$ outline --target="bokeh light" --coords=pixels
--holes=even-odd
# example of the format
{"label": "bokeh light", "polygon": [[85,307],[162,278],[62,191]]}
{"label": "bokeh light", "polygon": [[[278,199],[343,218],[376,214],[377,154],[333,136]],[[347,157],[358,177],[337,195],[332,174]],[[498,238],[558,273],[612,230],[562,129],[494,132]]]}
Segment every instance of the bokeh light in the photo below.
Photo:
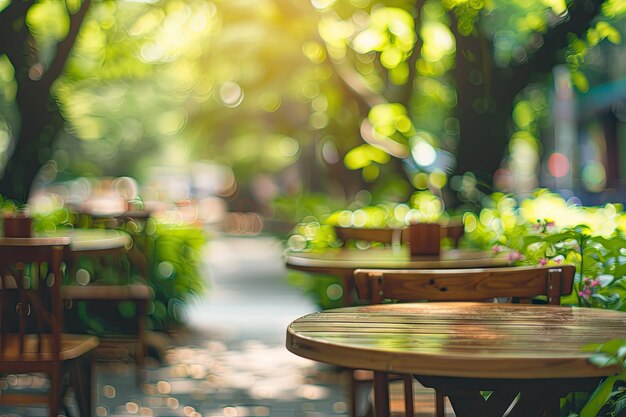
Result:
{"label": "bokeh light", "polygon": [[553,153],[548,159],[548,165],[550,172],[553,177],[560,178],[566,176],[570,171],[570,163],[567,157],[560,153]]}
{"label": "bokeh light", "polygon": [[582,169],[581,173],[581,177],[584,185],[589,191],[594,192],[598,192],[603,190],[606,186],[606,171],[605,167],[602,163],[595,161],[590,161],[585,164]]}
{"label": "bokeh light", "polygon": [[242,102],[244,98],[243,90],[239,84],[231,81],[232,82],[227,82],[222,85],[219,90],[219,95],[220,99],[225,106],[233,108],[239,106]]}

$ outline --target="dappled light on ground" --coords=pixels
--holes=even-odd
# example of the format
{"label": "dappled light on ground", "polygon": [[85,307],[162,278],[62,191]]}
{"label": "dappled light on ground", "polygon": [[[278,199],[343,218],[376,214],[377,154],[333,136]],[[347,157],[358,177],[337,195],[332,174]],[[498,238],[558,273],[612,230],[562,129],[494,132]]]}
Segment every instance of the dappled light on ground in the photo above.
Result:
{"label": "dappled light on ground", "polygon": [[134,388],[133,367],[122,365],[99,364],[97,368],[98,376],[98,397],[96,413],[97,417],[106,417],[127,415],[205,417],[210,416],[229,417],[264,416],[289,414],[294,415],[313,413],[317,415],[339,416],[347,413],[347,405],[344,399],[344,389],[340,384],[340,373],[291,354],[281,346],[272,346],[262,342],[251,340],[243,341],[240,347],[233,349],[221,341],[205,340],[194,344],[171,348],[164,354],[163,365],[149,369],[148,377],[140,388]]}

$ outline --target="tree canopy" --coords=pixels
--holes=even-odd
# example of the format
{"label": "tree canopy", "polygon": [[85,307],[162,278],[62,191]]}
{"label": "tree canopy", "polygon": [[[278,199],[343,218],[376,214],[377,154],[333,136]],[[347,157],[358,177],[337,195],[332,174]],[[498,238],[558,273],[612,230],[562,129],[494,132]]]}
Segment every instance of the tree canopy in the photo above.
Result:
{"label": "tree canopy", "polygon": [[147,179],[150,167],[181,165],[207,159],[233,167],[240,193],[266,208],[277,195],[297,195],[303,192],[323,192],[338,200],[406,200],[413,190],[431,189],[456,205],[478,201],[483,192],[494,186],[516,191],[531,190],[541,169],[540,152],[551,153],[551,106],[555,67],[564,67],[578,97],[593,93],[603,82],[623,79],[624,64],[612,58],[621,43],[626,7],[618,0],[469,1],[463,0],[314,0],[307,2],[284,0],[166,0],[150,1],[74,0],[0,1],[0,135],[5,164],[0,193],[24,201],[34,182],[58,181],[80,175],[129,175]]}

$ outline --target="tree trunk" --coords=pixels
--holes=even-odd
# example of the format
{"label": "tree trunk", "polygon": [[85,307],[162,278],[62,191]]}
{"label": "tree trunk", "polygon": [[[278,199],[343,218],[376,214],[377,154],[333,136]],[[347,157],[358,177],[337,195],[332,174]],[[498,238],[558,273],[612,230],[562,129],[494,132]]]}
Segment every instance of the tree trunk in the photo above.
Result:
{"label": "tree trunk", "polygon": [[455,111],[460,124],[460,140],[457,152],[457,164],[456,173],[474,172],[481,183],[491,185],[495,174],[503,159],[510,134],[510,124],[515,97],[531,82],[533,77],[544,76],[558,63],[563,59],[561,49],[566,47],[571,34],[582,36],[598,14],[603,0],[574,0],[569,6],[569,16],[567,20],[550,29],[543,37],[543,47],[532,53],[527,61],[516,66],[502,68],[495,65],[491,56],[493,46],[480,32],[480,28],[476,28],[476,36],[464,36],[458,33],[456,18],[451,12],[452,29],[457,43],[457,65],[454,71],[458,101]]}
{"label": "tree trunk", "polygon": [[458,102],[454,113],[460,124],[460,138],[457,150],[457,161],[456,174],[462,174],[473,171],[480,183],[491,184],[495,172],[500,166],[509,137],[509,128],[514,98],[518,91],[512,89],[507,81],[507,69],[497,68],[492,64],[491,52],[486,40],[481,36],[463,36],[457,33],[457,62],[454,71]]}
{"label": "tree trunk", "polygon": [[39,170],[52,156],[52,145],[64,123],[56,103],[51,94],[51,86],[61,75],[91,3],[91,0],[83,0],[78,10],[73,14],[69,14],[70,24],[67,36],[56,45],[56,50],[48,68],[44,70],[39,58],[34,39],[25,22],[25,16],[33,1],[19,1],[11,3],[0,15],[0,25],[3,38],[0,42],[0,53],[6,53],[15,69],[17,89],[16,102],[21,118],[20,124],[16,130],[19,134],[14,139],[15,144],[0,181],[0,193],[5,198],[22,202],[27,201],[34,180]]}
{"label": "tree trunk", "polygon": [[0,184],[0,194],[5,198],[21,202],[26,202],[28,198],[32,184],[40,168],[52,156],[52,144],[63,123],[56,104],[50,97],[47,90],[43,90],[33,82],[27,87],[23,84],[18,93],[17,101],[22,120],[19,135],[15,140],[16,144],[11,157],[7,163]]}

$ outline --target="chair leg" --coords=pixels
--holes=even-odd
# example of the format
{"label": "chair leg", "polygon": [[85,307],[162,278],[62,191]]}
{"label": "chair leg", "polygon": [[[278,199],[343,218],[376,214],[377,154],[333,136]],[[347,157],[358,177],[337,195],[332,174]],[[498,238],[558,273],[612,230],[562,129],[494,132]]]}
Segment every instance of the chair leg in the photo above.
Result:
{"label": "chair leg", "polygon": [[146,326],[147,300],[141,300],[138,304],[137,314],[138,326],[137,343],[135,353],[135,361],[137,369],[136,372],[136,381],[139,385],[144,379],[145,364],[146,350],[146,340],[145,342]]}
{"label": "chair leg", "polygon": [[437,392],[435,392],[435,409],[436,417],[445,417],[445,396]]}
{"label": "chair leg", "polygon": [[374,374],[374,403],[375,417],[390,417],[389,400],[389,391],[388,378],[387,373],[375,371]]}
{"label": "chair leg", "polygon": [[59,366],[50,373],[50,389],[48,394],[49,396],[49,405],[48,403],[50,417],[57,417],[59,413],[61,407],[62,399],[62,372]]}
{"label": "chair leg", "polygon": [[84,359],[84,364],[81,368],[81,372],[82,376],[81,380],[84,392],[82,397],[84,401],[81,410],[81,417],[91,417],[93,404],[92,405],[93,387],[93,363],[90,356],[89,356]]}
{"label": "chair leg", "polygon": [[348,381],[349,386],[350,406],[350,417],[357,417],[357,382],[354,374],[355,370],[349,370],[349,383]]}
{"label": "chair leg", "polygon": [[370,399],[370,394],[372,391],[372,379],[362,380],[357,376],[357,373],[362,372],[370,372],[368,371],[350,369],[348,370],[349,376],[348,387],[350,399],[350,417],[372,417],[373,410],[372,409],[373,404]]}
{"label": "chair leg", "polygon": [[78,405],[79,411],[81,417],[91,417],[92,407],[93,365],[90,355],[82,358],[72,361],[71,366],[69,370],[70,374],[70,383],[75,394]]}
{"label": "chair leg", "polygon": [[405,409],[405,417],[415,417],[414,404],[413,381],[412,375],[407,374],[403,375],[404,387]]}
{"label": "chair leg", "polygon": [[348,382],[349,386],[348,388],[350,392],[350,417],[357,417],[357,411],[356,413],[357,403],[357,382],[354,376],[354,370],[350,368],[350,379]]}

